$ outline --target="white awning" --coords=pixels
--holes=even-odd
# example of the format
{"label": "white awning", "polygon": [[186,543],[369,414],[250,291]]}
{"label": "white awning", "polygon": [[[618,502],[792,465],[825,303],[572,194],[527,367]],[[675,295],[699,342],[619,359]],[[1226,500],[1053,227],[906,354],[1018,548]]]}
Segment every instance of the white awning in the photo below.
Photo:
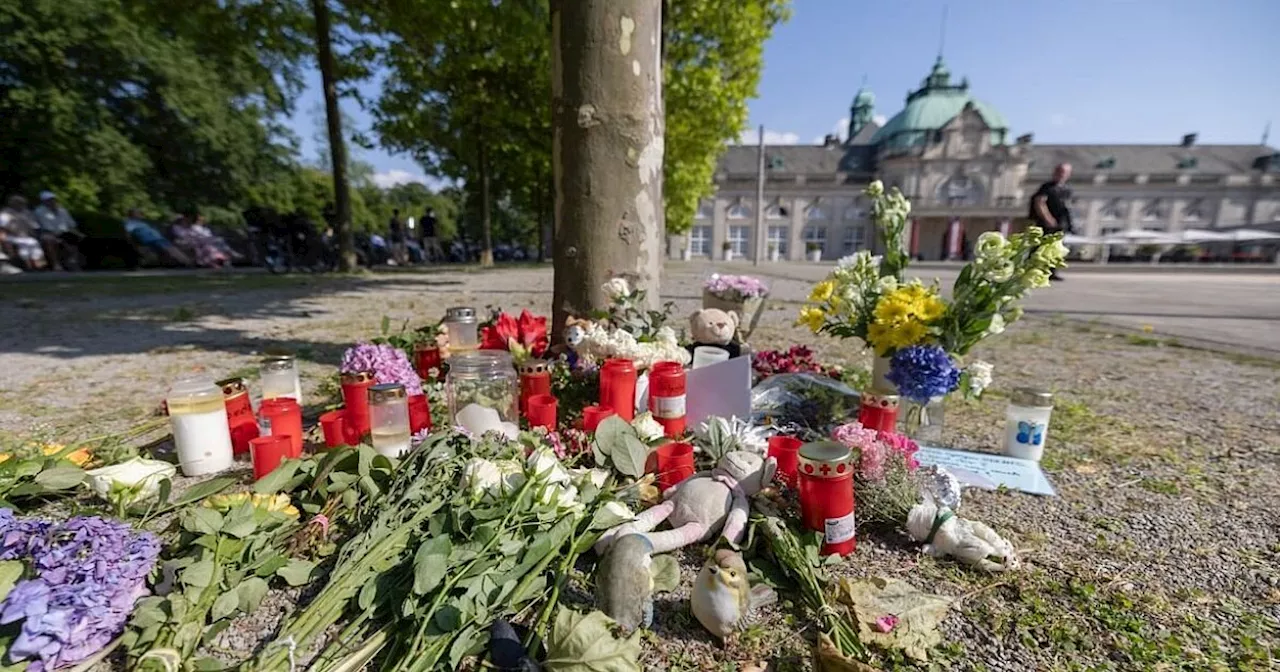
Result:
{"label": "white awning", "polygon": [[1183,242],[1192,243],[1226,241],[1234,240],[1229,233],[1218,232],[1200,229],[1187,229],[1181,233]]}
{"label": "white awning", "polygon": [[1230,240],[1237,242],[1242,242],[1272,240],[1280,239],[1280,233],[1262,230],[1252,229],[1238,229],[1224,232],[1230,235]]}
{"label": "white awning", "polygon": [[1144,244],[1152,245],[1167,244],[1177,244],[1183,241],[1180,237],[1166,233],[1142,230],[1128,230],[1114,233],[1106,237],[1102,242],[1109,245]]}
{"label": "white awning", "polygon": [[1095,244],[1101,242],[1100,239],[1092,237],[1073,234],[1067,234],[1063,236],[1062,241],[1064,245],[1072,245]]}

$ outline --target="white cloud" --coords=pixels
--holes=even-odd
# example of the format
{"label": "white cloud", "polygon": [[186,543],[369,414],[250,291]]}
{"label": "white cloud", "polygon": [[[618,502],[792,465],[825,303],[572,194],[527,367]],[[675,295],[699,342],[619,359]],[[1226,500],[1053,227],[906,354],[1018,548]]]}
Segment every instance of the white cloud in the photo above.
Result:
{"label": "white cloud", "polygon": [[403,184],[414,183],[427,184],[427,178],[423,175],[399,169],[391,169],[382,172],[376,173],[372,176],[372,181],[380,188],[386,189],[398,185]]}
{"label": "white cloud", "polygon": [[836,121],[832,128],[832,132],[838,136],[842,142],[847,140],[847,136],[848,126],[850,121],[850,117],[842,117]]}
{"label": "white cloud", "polygon": [[884,114],[878,114],[874,115],[872,120],[876,125],[882,126],[886,123],[888,119]]}
{"label": "white cloud", "polygon": [[[798,133],[773,131],[766,129],[764,133],[764,141],[766,145],[792,145],[800,143],[800,137]],[[737,144],[754,146],[758,144],[759,140],[758,130],[754,129],[746,129],[739,135]]]}
{"label": "white cloud", "polygon": [[1061,127],[1068,126],[1074,123],[1074,119],[1065,113],[1054,113],[1049,116],[1049,125],[1056,127]]}

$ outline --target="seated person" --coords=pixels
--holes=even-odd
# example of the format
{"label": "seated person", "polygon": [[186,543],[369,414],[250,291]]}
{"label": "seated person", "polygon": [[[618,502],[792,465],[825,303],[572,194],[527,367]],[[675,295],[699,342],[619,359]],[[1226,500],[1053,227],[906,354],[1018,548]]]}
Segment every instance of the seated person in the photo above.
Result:
{"label": "seated person", "polygon": [[12,252],[13,248],[7,241],[7,232],[0,228],[0,275],[18,274],[22,273],[22,269],[10,263],[10,255],[16,253]]}
{"label": "seated person", "polygon": [[0,228],[5,234],[5,247],[28,271],[46,267],[44,250],[38,237],[38,229],[23,197],[14,195],[9,198],[5,207],[0,212]]}
{"label": "seated person", "polygon": [[185,215],[178,215],[175,220],[170,230],[175,243],[181,250],[194,257],[197,265],[210,268],[221,268],[230,265],[230,259],[215,242],[211,232],[201,224],[198,229]]}
{"label": "seated person", "polygon": [[41,202],[33,212],[40,242],[53,270],[63,270],[60,243],[64,242],[70,245],[77,245],[83,237],[77,229],[77,224],[64,207],[59,204],[54,193],[46,190],[40,193]]}
{"label": "seated person", "polygon": [[191,267],[193,263],[189,257],[171,243],[158,231],[143,219],[139,209],[133,208],[129,212],[123,224],[126,232],[133,241],[139,245],[176,262],[181,265]]}

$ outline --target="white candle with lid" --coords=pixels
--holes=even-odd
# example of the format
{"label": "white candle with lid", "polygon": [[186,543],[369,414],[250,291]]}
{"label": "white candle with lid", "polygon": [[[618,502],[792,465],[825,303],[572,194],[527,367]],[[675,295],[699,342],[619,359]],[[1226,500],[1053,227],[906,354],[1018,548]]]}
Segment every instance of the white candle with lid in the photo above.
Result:
{"label": "white candle with lid", "polygon": [[1005,454],[1014,457],[1039,461],[1042,457],[1053,407],[1053,395],[1049,391],[1032,388],[1019,388],[1013,391],[1006,413],[1006,434],[1004,450]]}
{"label": "white candle with lid", "polygon": [[222,390],[211,379],[197,378],[178,379],[171,387],[166,400],[177,456],[184,476],[196,476],[215,473],[231,468],[233,461],[232,443]]}
{"label": "white candle with lid", "polygon": [[263,399],[269,399],[279,397],[290,397],[302,404],[302,398],[300,380],[295,358],[287,355],[264,357],[260,366],[260,380],[263,391]]}
{"label": "white candle with lid", "polygon": [[368,392],[371,425],[371,442],[378,453],[388,457],[399,457],[409,452],[411,445],[411,428],[405,387],[400,383],[373,385]]}

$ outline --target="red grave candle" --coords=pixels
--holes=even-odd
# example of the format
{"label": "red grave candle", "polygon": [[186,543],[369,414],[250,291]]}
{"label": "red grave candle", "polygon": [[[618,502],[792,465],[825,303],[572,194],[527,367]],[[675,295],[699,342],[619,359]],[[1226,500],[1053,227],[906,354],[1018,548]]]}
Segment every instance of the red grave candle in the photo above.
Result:
{"label": "red grave candle", "polygon": [[271,399],[265,400],[260,404],[259,419],[261,436],[287,436],[290,440],[290,446],[289,457],[298,458],[302,456],[303,437],[301,408],[297,401],[289,397],[278,397]]}
{"label": "red grave candle", "polygon": [[279,466],[284,460],[288,459],[291,446],[289,436],[264,436],[252,439],[249,443],[255,481],[263,478]]}
{"label": "red grave candle", "polygon": [[519,365],[519,375],[520,395],[519,408],[521,413],[528,419],[528,400],[534,396],[551,394],[551,383],[550,364],[544,360],[529,360]]}
{"label": "red grave candle", "polygon": [[871,390],[862,393],[861,404],[858,421],[863,427],[877,431],[890,432],[896,431],[898,412],[901,397],[893,393],[876,390]]}
{"label": "red grave candle", "polygon": [[653,416],[664,428],[664,435],[669,438],[677,438],[684,434],[686,426],[686,374],[682,365],[672,361],[665,361],[654,364],[649,373],[649,409]]}
{"label": "red grave candle", "polygon": [[537,427],[543,427],[551,431],[555,431],[557,427],[557,409],[558,403],[555,397],[549,394],[541,394],[530,397],[527,401],[527,411],[526,415],[530,428]]}
{"label": "red grave candle", "polygon": [[428,400],[425,394],[410,396],[407,401],[410,420],[410,431],[415,434],[424,429],[430,429],[432,426],[432,420]]}
{"label": "red grave candle", "polygon": [[671,442],[658,447],[654,452],[654,470],[656,474],[659,489],[664,491],[671,487],[680,483],[694,474],[696,470],[695,466],[693,446],[689,443],[677,442]]}
{"label": "red grave candle", "polygon": [[324,440],[327,448],[332,448],[345,444],[346,440],[344,425],[345,411],[341,409],[322,414],[319,418],[319,423],[322,429]]}
{"label": "red grave candle", "polygon": [[362,372],[342,373],[341,378],[341,384],[346,414],[344,421],[345,430],[356,437],[354,441],[347,439],[352,446],[358,444],[361,438],[370,432],[370,420],[368,398],[368,388],[374,385],[375,381],[373,372]]}
{"label": "red grave candle", "polygon": [[435,345],[425,344],[417,344],[414,351],[416,372],[422,380],[437,380],[441,377],[443,360],[439,347]]}
{"label": "red grave candle", "polygon": [[588,433],[594,433],[600,423],[609,416],[615,415],[614,411],[611,407],[605,406],[588,406],[583,409],[583,429]]}
{"label": "red grave candle", "polygon": [[259,436],[259,429],[249,396],[247,386],[242,378],[230,378],[215,383],[222,389],[233,447],[233,454],[238,455],[246,453],[249,449],[249,441]]}
{"label": "red grave candle", "polygon": [[800,447],[798,459],[798,485],[802,519],[807,528],[824,533],[824,543],[821,550],[822,555],[838,554],[847,555],[856,549],[855,505],[853,479],[854,465],[851,451],[847,446],[833,442],[814,442]]}
{"label": "red grave candle", "polygon": [[599,371],[600,405],[610,407],[621,417],[629,422],[634,419],[637,373],[633,361],[626,359],[607,359]]}
{"label": "red grave candle", "polygon": [[769,438],[767,456],[774,458],[777,464],[778,479],[791,488],[795,488],[797,484],[799,451],[803,444],[801,440],[793,437],[777,435]]}

